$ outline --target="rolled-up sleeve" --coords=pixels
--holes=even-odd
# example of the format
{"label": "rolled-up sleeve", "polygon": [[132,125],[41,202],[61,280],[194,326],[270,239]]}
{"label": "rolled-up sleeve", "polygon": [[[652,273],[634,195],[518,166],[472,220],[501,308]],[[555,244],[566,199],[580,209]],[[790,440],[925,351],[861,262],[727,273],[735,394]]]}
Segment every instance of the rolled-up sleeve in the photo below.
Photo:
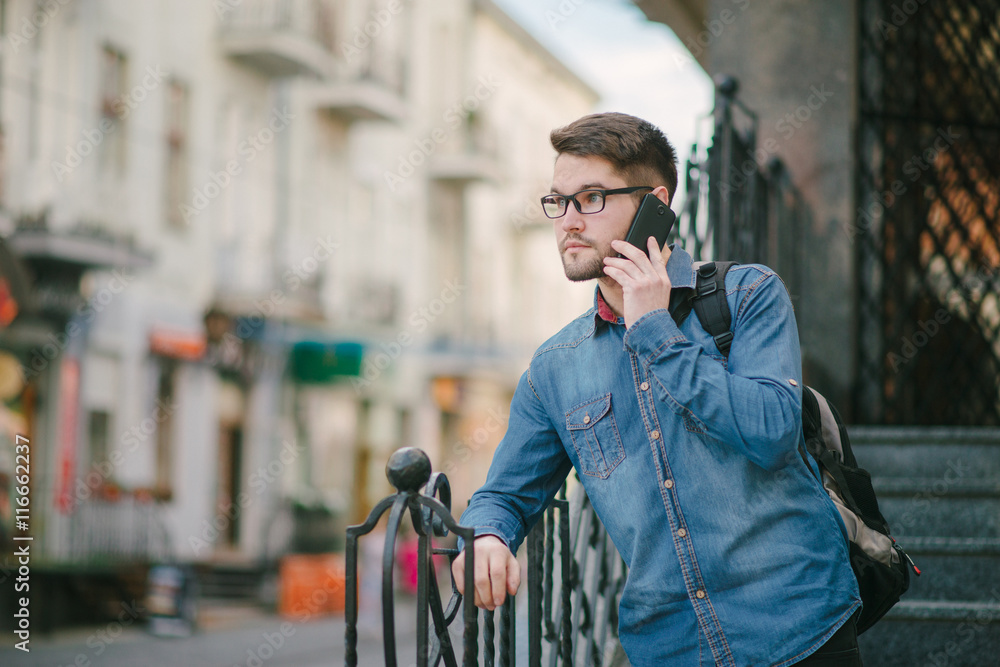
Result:
{"label": "rolled-up sleeve", "polygon": [[532,386],[530,366],[520,379],[512,401],[507,431],[496,450],[484,485],[474,493],[460,520],[461,525],[474,527],[477,536],[491,533],[503,540],[514,553],[560,487],[572,466],[554,426]]}

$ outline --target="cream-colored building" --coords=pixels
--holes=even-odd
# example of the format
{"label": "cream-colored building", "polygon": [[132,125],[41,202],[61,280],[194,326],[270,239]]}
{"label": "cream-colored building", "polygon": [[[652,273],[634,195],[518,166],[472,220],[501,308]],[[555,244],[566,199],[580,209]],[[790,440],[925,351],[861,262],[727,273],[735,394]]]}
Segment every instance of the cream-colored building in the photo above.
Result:
{"label": "cream-colored building", "polygon": [[1,237],[9,253],[0,280],[29,284],[30,295],[11,289],[16,316],[0,320],[0,355],[21,365],[22,380],[5,363],[0,430],[0,474],[12,467],[16,435],[31,438],[31,526],[40,560],[68,562],[174,557],[184,561],[257,560],[289,547],[323,547],[323,508],[354,520],[387,491],[383,468],[390,452],[403,445],[420,446],[452,477],[457,505],[474,490],[503,431],[511,392],[534,347],[591,304],[591,287],[567,283],[558,264],[551,228],[536,206],[552,172],[548,131],[590,111],[598,95],[488,0],[178,0],[136,3],[119,0],[12,0],[5,3],[7,31],[0,69],[0,120],[3,128]]}

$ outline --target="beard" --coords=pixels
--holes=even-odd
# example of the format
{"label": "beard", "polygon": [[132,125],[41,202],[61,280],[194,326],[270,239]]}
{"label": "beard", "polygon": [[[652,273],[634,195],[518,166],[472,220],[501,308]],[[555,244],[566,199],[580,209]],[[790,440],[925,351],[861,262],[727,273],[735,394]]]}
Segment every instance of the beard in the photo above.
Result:
{"label": "beard", "polygon": [[563,262],[566,276],[570,281],[577,282],[582,282],[600,278],[604,276],[603,265],[603,258],[590,260],[568,264],[564,258]]}
{"label": "beard", "polygon": [[601,278],[605,276],[603,258],[610,256],[612,252],[610,246],[600,247],[581,237],[568,236],[566,240],[573,240],[587,243],[592,251],[597,253],[597,258],[577,258],[569,257],[564,249],[561,255],[566,277],[572,282],[582,282]]}

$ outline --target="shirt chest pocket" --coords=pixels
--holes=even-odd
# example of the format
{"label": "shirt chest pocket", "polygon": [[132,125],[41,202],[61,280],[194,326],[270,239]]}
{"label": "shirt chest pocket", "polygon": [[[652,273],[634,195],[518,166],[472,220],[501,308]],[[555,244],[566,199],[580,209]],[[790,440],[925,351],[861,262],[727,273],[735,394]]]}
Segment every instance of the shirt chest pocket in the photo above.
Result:
{"label": "shirt chest pocket", "polygon": [[611,406],[611,393],[576,406],[566,413],[566,425],[569,432],[580,463],[580,473],[606,479],[615,467],[625,458],[625,453]]}

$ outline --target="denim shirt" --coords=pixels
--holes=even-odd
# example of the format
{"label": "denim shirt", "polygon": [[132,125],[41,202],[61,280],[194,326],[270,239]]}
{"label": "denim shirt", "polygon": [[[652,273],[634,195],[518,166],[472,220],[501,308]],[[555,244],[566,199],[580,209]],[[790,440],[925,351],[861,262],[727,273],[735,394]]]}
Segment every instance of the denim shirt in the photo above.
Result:
{"label": "denim shirt", "polygon": [[[574,466],[592,503],[629,570],[619,609],[619,637],[633,666],[690,665],[791,665],[817,650],[860,606],[857,583],[850,565],[844,528],[838,513],[797,449],[801,439],[801,367],[798,337],[791,303],[780,277],[761,265],[735,265],[726,276],[726,294],[733,320],[734,339],[727,361],[692,312],[679,326],[665,308],[647,313],[626,330],[623,319],[606,322],[593,307],[537,349],[514,394],[507,431],[496,451],[484,486],[473,495],[460,523],[476,527],[476,534],[495,534],[515,551]],[[691,255],[675,247],[666,267],[675,294],[696,284]]]}

